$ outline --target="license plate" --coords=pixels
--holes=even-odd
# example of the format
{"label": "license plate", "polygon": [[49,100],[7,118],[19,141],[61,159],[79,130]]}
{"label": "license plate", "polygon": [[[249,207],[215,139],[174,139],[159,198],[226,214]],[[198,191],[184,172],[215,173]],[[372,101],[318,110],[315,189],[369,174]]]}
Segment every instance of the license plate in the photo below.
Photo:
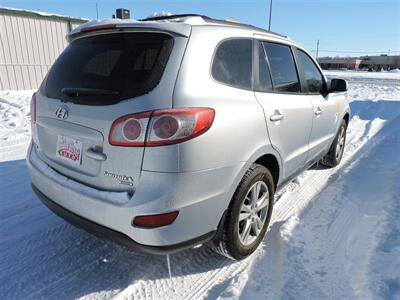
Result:
{"label": "license plate", "polygon": [[72,164],[76,165],[80,165],[81,161],[82,146],[82,142],[79,141],[71,138],[59,135],[58,136],[57,143],[56,156],[61,159],[67,161]]}

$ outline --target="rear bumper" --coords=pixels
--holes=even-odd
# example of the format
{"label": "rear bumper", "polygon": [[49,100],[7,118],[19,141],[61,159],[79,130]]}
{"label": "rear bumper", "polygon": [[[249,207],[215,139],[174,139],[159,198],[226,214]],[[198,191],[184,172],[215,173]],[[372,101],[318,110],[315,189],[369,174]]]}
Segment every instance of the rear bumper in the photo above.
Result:
{"label": "rear bumper", "polygon": [[136,242],[123,233],[116,231],[95,223],[80,216],[68,210],[57,204],[43,194],[32,184],[32,189],[41,201],[45,205],[58,216],[64,219],[71,224],[88,232],[102,239],[106,239],[124,246],[131,249],[154,254],[166,254],[176,252],[187,249],[199,244],[203,244],[212,240],[216,234],[216,231],[212,231],[201,236],[178,244],[163,246],[150,246],[141,244]]}
{"label": "rear bumper", "polygon": [[[212,238],[229,203],[233,178],[240,166],[229,167],[190,173],[162,173],[142,171],[138,188],[128,201],[119,201],[118,198],[128,196],[123,193],[98,190],[75,181],[56,172],[38,157],[35,147],[31,146],[28,152],[27,164],[32,184],[36,193],[47,206],[69,222],[98,236],[112,240],[130,247],[153,253],[162,253],[178,251],[204,242]],[[170,225],[151,229],[132,226],[132,221],[136,216],[162,213],[179,210],[178,218]]]}

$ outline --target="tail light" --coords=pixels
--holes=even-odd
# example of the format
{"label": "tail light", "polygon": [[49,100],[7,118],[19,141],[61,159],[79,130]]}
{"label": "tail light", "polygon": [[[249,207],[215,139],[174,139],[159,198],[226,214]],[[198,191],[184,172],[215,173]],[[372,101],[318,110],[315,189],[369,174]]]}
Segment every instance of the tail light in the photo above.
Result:
{"label": "tail light", "polygon": [[179,143],[191,139],[200,135],[207,131],[211,126],[214,119],[215,111],[210,108],[177,108],[171,109],[159,110],[129,115],[124,116],[116,120],[112,125],[109,136],[109,141],[111,145],[122,146],[159,146]]}
{"label": "tail light", "polygon": [[35,92],[32,96],[30,104],[30,109],[31,123],[36,123],[36,94]]}
{"label": "tail light", "polygon": [[142,113],[129,115],[124,116],[116,120],[112,125],[109,136],[109,141],[111,145],[124,146],[143,146],[145,142],[147,128],[149,123],[152,112],[146,112]]}

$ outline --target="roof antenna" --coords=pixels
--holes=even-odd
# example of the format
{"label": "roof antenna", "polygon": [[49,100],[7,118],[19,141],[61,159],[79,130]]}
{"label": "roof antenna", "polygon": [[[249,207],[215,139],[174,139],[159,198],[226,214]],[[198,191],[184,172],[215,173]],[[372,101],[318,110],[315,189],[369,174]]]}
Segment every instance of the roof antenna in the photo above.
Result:
{"label": "roof antenna", "polygon": [[270,0],[270,4],[269,17],[269,24],[268,31],[271,31],[271,27],[272,15],[272,1],[274,0]]}

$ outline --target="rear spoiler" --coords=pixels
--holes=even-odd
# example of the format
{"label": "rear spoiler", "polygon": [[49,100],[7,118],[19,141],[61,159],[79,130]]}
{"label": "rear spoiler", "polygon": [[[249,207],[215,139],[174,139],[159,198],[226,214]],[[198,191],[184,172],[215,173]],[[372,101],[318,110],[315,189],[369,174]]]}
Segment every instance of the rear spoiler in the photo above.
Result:
{"label": "rear spoiler", "polygon": [[69,42],[85,34],[90,33],[104,31],[114,32],[115,31],[134,30],[153,31],[151,30],[166,32],[186,37],[189,37],[191,31],[191,27],[189,24],[172,22],[141,21],[129,20],[111,19],[109,20],[93,20],[89,22],[83,24],[77,27],[69,33],[66,37]]}

